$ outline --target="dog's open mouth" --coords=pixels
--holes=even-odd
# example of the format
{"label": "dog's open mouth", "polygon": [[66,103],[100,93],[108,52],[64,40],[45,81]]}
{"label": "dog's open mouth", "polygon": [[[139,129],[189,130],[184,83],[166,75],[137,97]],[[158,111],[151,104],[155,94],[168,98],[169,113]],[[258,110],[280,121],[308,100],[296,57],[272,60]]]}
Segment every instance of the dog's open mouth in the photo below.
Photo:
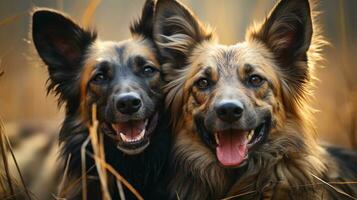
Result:
{"label": "dog's open mouth", "polygon": [[127,154],[132,155],[137,154],[143,151],[149,145],[150,141],[150,134],[153,132],[157,125],[158,117],[158,113],[149,118],[138,120],[131,120],[124,122],[119,122],[107,124],[107,128],[110,129],[108,136],[115,140],[117,143],[117,148]]}
{"label": "dog's open mouth", "polygon": [[234,167],[239,166],[247,159],[248,155],[248,150],[250,149],[263,140],[265,135],[268,128],[266,123],[264,122],[255,129],[247,131],[229,129],[231,130],[218,131],[214,133],[215,140],[216,144],[216,154],[217,158],[222,165],[226,167]]}
{"label": "dog's open mouth", "polygon": [[255,128],[251,130],[245,130],[227,129],[219,131],[211,132],[207,130],[204,124],[203,119],[197,119],[196,123],[198,130],[204,141],[208,146],[212,147],[212,150],[215,150],[216,156],[221,165],[225,167],[239,167],[244,164],[248,157],[248,153],[255,148],[260,144],[264,142],[268,135],[270,130],[270,118],[267,118]]}

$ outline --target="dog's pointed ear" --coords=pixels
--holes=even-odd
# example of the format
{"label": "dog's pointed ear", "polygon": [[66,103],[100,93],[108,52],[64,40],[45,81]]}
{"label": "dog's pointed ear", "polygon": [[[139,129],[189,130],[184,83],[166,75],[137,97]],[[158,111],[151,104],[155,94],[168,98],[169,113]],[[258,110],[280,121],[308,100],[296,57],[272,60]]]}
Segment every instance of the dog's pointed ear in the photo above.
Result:
{"label": "dog's pointed ear", "polygon": [[176,62],[175,67],[182,67],[186,60],[189,54],[193,50],[194,46],[206,40],[211,40],[212,34],[209,30],[205,28],[189,9],[180,3],[174,0],[158,0],[156,5],[154,25],[154,39],[165,62],[167,60],[170,62]]}
{"label": "dog's pointed ear", "polygon": [[55,11],[44,9],[34,11],[32,18],[32,35],[35,47],[39,55],[48,67],[49,76],[50,82],[48,88],[49,91],[54,90],[56,94],[60,94],[62,101],[68,99],[73,91],[73,84],[78,78],[78,73],[81,68],[82,61],[88,47],[96,39],[96,35],[94,32],[86,31],[79,26],[69,18]]}
{"label": "dog's pointed ear", "polygon": [[309,0],[281,0],[276,6],[266,20],[259,29],[248,32],[248,39],[258,40],[264,43],[273,53],[278,65],[282,70],[284,81],[289,87],[290,94],[296,96],[302,95],[304,88],[303,84],[309,81],[310,77],[308,66],[308,62],[307,51],[308,51],[312,40],[313,28]]}
{"label": "dog's pointed ear", "polygon": [[311,41],[313,29],[312,26],[311,12],[308,0],[281,0],[276,6],[271,13],[260,29],[252,34],[253,37],[262,41],[272,50],[282,64],[289,64],[294,61],[294,59],[303,57],[309,48]]}
{"label": "dog's pointed ear", "polygon": [[146,0],[142,10],[141,16],[131,24],[130,29],[131,33],[141,35],[148,38],[153,38],[153,21],[155,5],[155,0]]}
{"label": "dog's pointed ear", "polygon": [[40,56],[47,65],[51,66],[72,67],[78,64],[84,54],[86,49],[93,41],[96,37],[92,33],[84,30],[69,18],[57,12],[49,10],[38,10],[33,13],[32,24],[32,35],[35,46]]}

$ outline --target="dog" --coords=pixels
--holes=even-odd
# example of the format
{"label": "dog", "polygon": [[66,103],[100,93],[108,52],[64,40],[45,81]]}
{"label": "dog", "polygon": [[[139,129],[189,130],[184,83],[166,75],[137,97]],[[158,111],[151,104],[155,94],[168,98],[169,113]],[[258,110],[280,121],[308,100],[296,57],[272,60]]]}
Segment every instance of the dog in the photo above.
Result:
{"label": "dog", "polygon": [[[86,149],[86,194],[82,185],[82,164],[81,149],[89,135],[89,124],[93,123],[91,117],[96,114],[98,122],[98,137],[103,139],[106,162],[110,165],[120,174],[146,199],[156,199],[162,196],[160,184],[164,184],[163,174],[169,154],[170,144],[170,130],[167,116],[163,108],[164,98],[161,87],[163,83],[158,55],[153,40],[153,16],[155,1],[146,0],[141,17],[130,26],[132,37],[120,42],[102,41],[97,38],[96,32],[83,28],[67,16],[56,11],[45,9],[36,10],[32,17],[32,35],[35,47],[40,57],[47,66],[49,75],[48,90],[58,96],[59,105],[65,104],[65,117],[59,135],[61,147],[60,159],[64,163],[68,162],[67,166],[64,165],[60,171],[65,174],[63,187],[59,189],[58,197],[68,199],[81,199],[83,194],[88,199],[102,199],[103,195],[98,175],[93,158],[93,146],[89,143]],[[116,178],[108,173],[108,190],[112,199],[119,199],[120,195]],[[137,199],[126,188],[125,195],[126,199]],[[95,104],[97,113],[91,111]]]}
{"label": "dog", "polygon": [[[340,159],[344,156],[351,161],[357,158],[355,153],[347,154],[340,150],[327,149],[318,144],[315,131],[312,108],[308,105],[314,77],[314,67],[321,57],[320,50],[325,43],[316,22],[315,12],[308,0],[280,0],[263,23],[252,26],[248,31],[244,42],[228,46],[219,44],[212,29],[202,24],[188,7],[175,0],[158,0],[154,20],[154,37],[162,58],[162,66],[165,78],[168,82],[165,87],[166,104],[172,113],[174,141],[170,165],[174,171],[169,186],[170,197],[182,199],[282,199],[348,199],[352,196],[357,196],[357,186],[345,182],[357,180],[357,167],[345,159]],[[333,185],[335,181],[343,184]]]}

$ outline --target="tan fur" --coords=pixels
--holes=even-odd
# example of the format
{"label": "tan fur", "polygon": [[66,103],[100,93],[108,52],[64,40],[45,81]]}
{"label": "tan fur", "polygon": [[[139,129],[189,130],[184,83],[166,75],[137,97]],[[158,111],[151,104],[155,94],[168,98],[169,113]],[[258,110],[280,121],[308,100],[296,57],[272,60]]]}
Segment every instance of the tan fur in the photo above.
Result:
{"label": "tan fur", "polygon": [[[319,178],[326,180],[347,180],[335,175],[338,169],[337,164],[317,142],[313,119],[313,109],[308,105],[313,85],[315,64],[321,59],[321,49],[326,43],[322,36],[316,21],[315,2],[311,6],[311,19],[306,19],[306,26],[312,26],[312,33],[306,27],[306,41],[312,35],[311,42],[307,41],[301,45],[301,50],[297,49],[298,56],[292,58],[293,62],[279,55],[285,53],[280,50],[289,43],[289,35],[279,35],[282,27],[289,31],[295,29],[286,22],[293,21],[298,16],[291,12],[291,7],[279,8],[281,18],[271,15],[260,25],[254,25],[247,33],[245,42],[227,46],[218,44],[211,29],[206,30],[194,15],[184,6],[178,2],[160,1],[156,4],[158,16],[154,30],[159,48],[164,56],[164,62],[163,67],[168,83],[165,88],[167,93],[166,104],[171,109],[175,133],[172,164],[175,174],[170,185],[171,197],[177,196],[181,199],[216,199],[233,196],[239,199],[329,199],[343,198],[335,191],[320,182]],[[233,97],[238,96],[257,109],[269,110],[272,114],[273,127],[270,131],[267,141],[254,151],[249,154],[249,159],[243,169],[232,169],[221,167],[215,155],[202,140],[198,133],[193,117],[200,113],[207,114],[215,100],[223,95]],[[244,86],[243,80],[250,69],[256,73],[263,74],[269,81],[254,91]],[[197,90],[193,84],[209,69],[209,78],[216,84],[209,92]],[[169,9],[172,16],[168,16],[164,14]],[[301,5],[299,1],[290,1],[296,4]],[[281,68],[285,61],[286,68]],[[162,30],[172,30],[169,33]],[[214,120],[213,124],[220,123]],[[300,52],[305,49],[309,51]]]}

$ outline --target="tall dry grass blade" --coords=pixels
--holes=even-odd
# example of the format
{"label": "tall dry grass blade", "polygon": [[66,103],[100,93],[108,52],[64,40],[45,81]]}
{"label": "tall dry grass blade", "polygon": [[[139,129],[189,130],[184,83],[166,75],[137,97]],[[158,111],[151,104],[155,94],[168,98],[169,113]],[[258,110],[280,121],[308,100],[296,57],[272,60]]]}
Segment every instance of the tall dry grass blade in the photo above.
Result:
{"label": "tall dry grass blade", "polygon": [[94,14],[97,8],[101,2],[101,0],[91,0],[86,8],[84,13],[82,17],[82,25],[86,27],[88,27],[90,24],[92,20]]}
{"label": "tall dry grass blade", "polygon": [[88,154],[94,158],[92,159],[97,159],[104,167],[106,169],[112,174],[114,175],[117,180],[121,181],[128,190],[139,200],[144,200],[143,198],[137,190],[123,177],[110,165],[103,160],[99,158],[92,154]]}
{"label": "tall dry grass blade", "polygon": [[97,111],[96,104],[92,104],[92,123],[89,127],[89,135],[90,137],[93,150],[95,156],[94,159],[98,174],[101,185],[103,199],[108,200],[112,199],[111,198],[109,193],[107,184],[106,171],[101,164],[100,160],[102,159],[101,154],[102,156],[101,150],[99,149],[104,148],[101,140],[97,133],[98,128]]}
{"label": "tall dry grass blade", "polygon": [[121,200],[126,200],[122,184],[118,179],[116,182],[118,188],[119,194]]}
{"label": "tall dry grass blade", "polygon": [[90,139],[89,135],[83,144],[82,143],[81,150],[81,158],[82,168],[81,166],[82,176],[81,174],[82,179],[81,184],[82,182],[82,199],[85,200],[87,199],[87,185],[86,168],[86,148],[90,140]]}
{"label": "tall dry grass blade", "polygon": [[5,138],[5,140],[7,144],[9,150],[11,154],[13,160],[16,167],[16,169],[19,175],[21,182],[22,185],[26,195],[29,200],[31,200],[32,199],[28,189],[26,185],[22,174],[16,158],[14,153],[13,150],[12,146],[9,139],[6,134],[3,134],[3,135]]}
{"label": "tall dry grass blade", "polygon": [[27,12],[23,12],[18,14],[17,14],[6,18],[0,21],[0,27],[6,25],[10,24],[18,20],[23,16],[27,14]]}
{"label": "tall dry grass blade", "polygon": [[311,173],[312,176],[321,182],[334,190],[339,193],[343,195],[352,199],[357,200],[357,198],[350,195],[346,193],[338,188],[337,188],[325,181],[315,175]]}
{"label": "tall dry grass blade", "polygon": [[[98,134],[99,140],[99,153],[100,157],[102,160],[106,160],[105,158],[104,145],[103,134]],[[107,183],[107,176],[105,169],[102,170],[105,171],[105,173],[103,173],[104,179],[105,183]]]}
{"label": "tall dry grass blade", "polygon": [[64,174],[61,181],[59,186],[59,190],[57,191],[63,191],[61,190],[65,187],[64,186],[68,172],[69,165],[71,158],[72,154],[69,154],[68,158],[66,162],[65,171],[64,169]]}
{"label": "tall dry grass blade", "polygon": [[175,194],[176,192],[176,196],[177,200],[181,200],[180,199],[178,192],[176,190]]}
{"label": "tall dry grass blade", "polygon": [[243,196],[257,192],[255,191],[250,191],[248,192],[247,192],[235,195],[221,199],[222,200],[228,200]]}
{"label": "tall dry grass blade", "polygon": [[[82,179],[82,177],[80,177],[76,179],[72,182],[70,183],[72,184],[67,185],[64,190],[60,193],[60,196],[64,196],[64,194],[66,194],[68,190],[74,188],[75,186],[76,188],[78,184],[79,185]],[[88,172],[92,170],[95,166],[94,165],[90,167],[86,172],[88,175]]]}
{"label": "tall dry grass blade", "polygon": [[[4,135],[5,135],[3,130],[2,125],[1,118],[0,121],[0,149],[3,161],[4,168],[7,181],[10,192],[10,196],[15,196],[13,185],[9,168],[6,152],[5,146]],[[7,190],[3,191],[6,192],[6,191]]]}

